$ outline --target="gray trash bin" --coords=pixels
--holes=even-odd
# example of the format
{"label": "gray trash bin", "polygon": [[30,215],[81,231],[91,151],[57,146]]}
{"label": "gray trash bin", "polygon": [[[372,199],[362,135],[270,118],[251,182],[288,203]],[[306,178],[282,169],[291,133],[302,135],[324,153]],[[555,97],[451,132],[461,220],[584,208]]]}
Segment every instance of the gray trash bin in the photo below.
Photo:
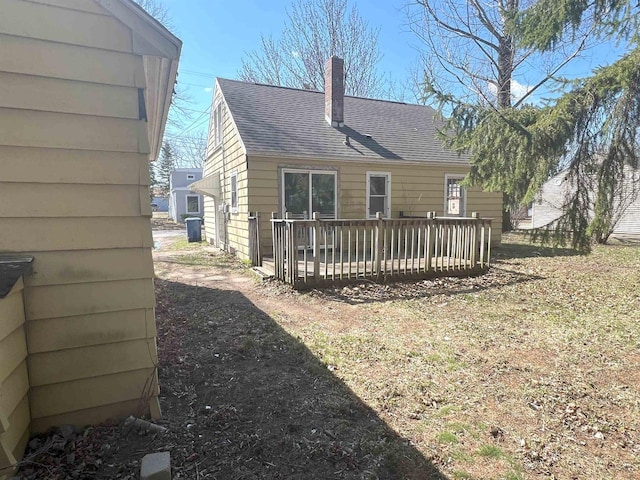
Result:
{"label": "gray trash bin", "polygon": [[188,242],[201,242],[202,237],[201,234],[201,218],[196,217],[185,218],[185,222],[187,231]]}

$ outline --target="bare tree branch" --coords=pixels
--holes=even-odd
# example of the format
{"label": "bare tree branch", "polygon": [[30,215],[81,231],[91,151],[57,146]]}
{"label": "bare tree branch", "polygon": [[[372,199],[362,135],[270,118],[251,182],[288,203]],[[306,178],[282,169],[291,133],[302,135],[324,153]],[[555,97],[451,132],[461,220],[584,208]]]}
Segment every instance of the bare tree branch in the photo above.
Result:
{"label": "bare tree branch", "polygon": [[169,10],[165,4],[160,0],[133,0],[150,15],[162,24],[168,29],[172,31],[175,29]]}
{"label": "bare tree branch", "polygon": [[345,62],[345,89],[347,94],[357,96],[381,96],[388,92],[384,85],[384,78],[378,72],[376,67],[381,57],[378,42],[379,29],[371,28],[358,13],[355,5],[349,10],[347,0],[295,0],[287,12],[287,20],[282,35],[278,40],[263,36],[259,50],[246,53],[239,76],[246,81],[318,90],[322,90],[324,86],[324,65],[327,59],[333,55],[341,56]]}
{"label": "bare tree branch", "polygon": [[[564,47],[542,55],[531,48],[522,48],[517,45],[511,33],[512,28],[511,21],[519,13],[539,0],[415,0],[407,10],[410,29],[424,42],[426,56],[437,59],[438,68],[432,71],[433,77],[426,79],[430,84],[439,84],[443,92],[457,92],[456,96],[464,98],[474,98],[481,103],[489,102],[499,108],[508,108],[522,104],[543,86],[555,81],[556,75],[572,60],[588,49],[593,41],[593,30],[585,28],[575,32],[574,41],[569,45],[572,49],[566,52]],[[517,78],[524,88],[511,92]]]}

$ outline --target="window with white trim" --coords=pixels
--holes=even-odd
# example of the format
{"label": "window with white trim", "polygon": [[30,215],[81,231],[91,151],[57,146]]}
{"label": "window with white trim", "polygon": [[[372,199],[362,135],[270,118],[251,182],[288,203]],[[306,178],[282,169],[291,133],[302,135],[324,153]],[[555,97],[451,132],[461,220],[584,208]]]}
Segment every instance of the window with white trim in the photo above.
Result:
{"label": "window with white trim", "polygon": [[222,108],[222,102],[217,104],[212,113],[213,144],[214,148],[222,144],[223,134]]}
{"label": "window with white trim", "polygon": [[291,169],[287,168],[282,170],[281,198],[283,214],[290,213],[295,219],[311,219],[314,212],[318,212],[321,219],[332,219],[337,217],[337,172],[333,171],[298,169]]}
{"label": "window with white trim", "polygon": [[382,212],[384,217],[390,217],[391,203],[391,174],[388,172],[366,172],[366,213],[368,218],[375,218],[378,211]]}
{"label": "window with white trim", "polygon": [[231,172],[230,179],[231,203],[231,213],[238,213],[238,197],[237,172]]}
{"label": "window with white trim", "polygon": [[444,208],[445,216],[458,216],[462,217],[465,216],[466,205],[466,193],[465,189],[461,184],[461,183],[465,176],[457,175],[445,175],[445,191],[444,189],[445,203]]}
{"label": "window with white trim", "polygon": [[186,195],[186,214],[200,214],[200,197],[197,195]]}

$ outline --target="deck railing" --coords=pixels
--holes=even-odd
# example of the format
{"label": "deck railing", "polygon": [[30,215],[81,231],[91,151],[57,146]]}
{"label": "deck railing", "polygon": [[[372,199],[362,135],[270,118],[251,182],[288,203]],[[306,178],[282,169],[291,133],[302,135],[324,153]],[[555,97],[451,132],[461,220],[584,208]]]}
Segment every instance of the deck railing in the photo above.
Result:
{"label": "deck railing", "polygon": [[380,212],[375,219],[348,219],[321,220],[315,212],[313,220],[302,220],[289,218],[279,219],[272,215],[274,273],[276,278],[298,287],[345,282],[364,279],[381,280],[391,277],[405,277],[422,278],[439,275],[461,275],[479,273],[487,269],[490,263],[491,220],[480,218],[475,212],[470,218],[452,217],[436,217],[434,213],[429,213],[426,218],[385,219]]}

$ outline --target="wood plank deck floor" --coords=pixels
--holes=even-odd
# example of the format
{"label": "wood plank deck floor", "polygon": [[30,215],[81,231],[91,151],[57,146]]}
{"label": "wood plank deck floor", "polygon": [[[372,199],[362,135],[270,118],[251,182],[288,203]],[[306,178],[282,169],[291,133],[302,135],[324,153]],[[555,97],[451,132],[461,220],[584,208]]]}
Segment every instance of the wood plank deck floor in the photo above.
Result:
{"label": "wood plank deck floor", "polygon": [[[314,273],[314,260],[312,256],[308,256],[306,260],[300,255],[298,262],[298,278],[304,281],[306,268],[306,278],[313,280],[330,280],[360,279],[371,278],[377,275],[371,272],[375,269],[375,263],[369,260],[356,262],[355,260],[337,263],[320,261],[318,276]],[[425,258],[416,259],[405,262],[404,258],[400,259],[388,260],[382,263],[382,275],[389,276],[415,276],[423,274],[426,276],[443,272],[448,273],[460,273],[466,271],[475,271],[473,263],[469,260],[464,260],[451,257],[432,257],[429,271],[425,268],[426,262]],[[273,257],[263,257],[262,266],[258,268],[264,275],[275,276],[275,265]]]}

